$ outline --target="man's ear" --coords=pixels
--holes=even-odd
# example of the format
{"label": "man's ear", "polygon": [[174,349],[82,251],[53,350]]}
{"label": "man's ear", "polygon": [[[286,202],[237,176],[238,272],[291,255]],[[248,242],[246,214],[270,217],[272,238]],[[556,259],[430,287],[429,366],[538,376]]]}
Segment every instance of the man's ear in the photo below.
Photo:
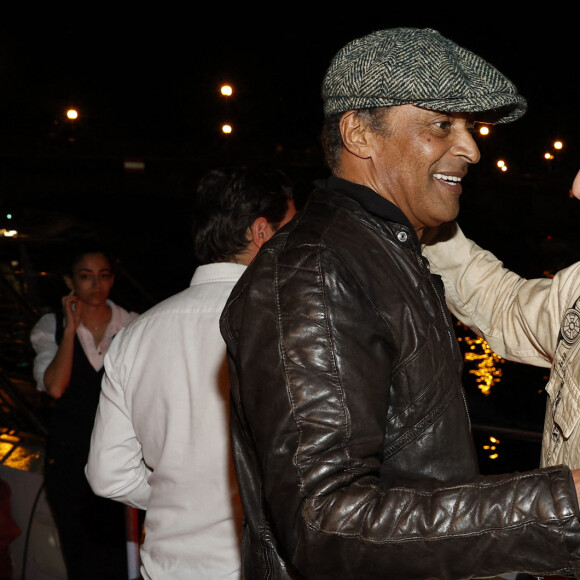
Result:
{"label": "man's ear", "polygon": [[250,227],[251,240],[255,243],[258,248],[261,248],[266,241],[271,238],[273,234],[273,230],[270,225],[268,221],[265,217],[257,217],[254,221]]}
{"label": "man's ear", "polygon": [[344,146],[350,153],[362,159],[368,159],[370,155],[369,145],[367,137],[369,133],[368,129],[363,119],[358,115],[356,111],[352,110],[345,113],[340,119],[339,126]]}

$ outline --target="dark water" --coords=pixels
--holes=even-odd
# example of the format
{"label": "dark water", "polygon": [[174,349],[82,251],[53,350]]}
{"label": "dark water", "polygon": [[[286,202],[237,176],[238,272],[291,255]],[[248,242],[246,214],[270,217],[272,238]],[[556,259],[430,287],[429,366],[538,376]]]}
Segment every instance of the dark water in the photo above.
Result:
{"label": "dark water", "polygon": [[471,417],[474,439],[482,472],[489,474],[533,469],[539,466],[542,433],[546,403],[545,386],[549,377],[549,370],[507,361],[494,354],[485,342],[478,338],[462,324],[457,323],[455,328],[461,349],[465,356],[463,382]]}

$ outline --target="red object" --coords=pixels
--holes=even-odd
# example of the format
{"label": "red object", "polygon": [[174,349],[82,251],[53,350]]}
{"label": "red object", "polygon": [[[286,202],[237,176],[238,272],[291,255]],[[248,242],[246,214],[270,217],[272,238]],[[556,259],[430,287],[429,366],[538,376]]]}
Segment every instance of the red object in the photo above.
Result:
{"label": "red object", "polygon": [[129,580],[136,580],[142,578],[139,571],[140,567],[139,547],[141,543],[141,535],[139,527],[138,509],[126,506],[125,512],[127,545],[127,562],[128,566]]}
{"label": "red object", "polygon": [[10,499],[11,495],[11,490],[9,484],[0,479],[0,578],[12,578],[12,562],[10,552],[10,543],[21,534],[21,530],[12,516],[11,503]]}

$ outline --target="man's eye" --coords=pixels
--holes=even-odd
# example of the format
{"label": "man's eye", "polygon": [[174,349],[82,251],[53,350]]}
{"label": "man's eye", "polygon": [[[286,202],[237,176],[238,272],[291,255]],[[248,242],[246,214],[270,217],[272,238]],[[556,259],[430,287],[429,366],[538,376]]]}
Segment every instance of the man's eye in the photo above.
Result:
{"label": "man's eye", "polygon": [[447,120],[443,120],[445,121],[440,121],[436,122],[436,124],[440,129],[445,130],[449,130],[451,126],[451,122]]}

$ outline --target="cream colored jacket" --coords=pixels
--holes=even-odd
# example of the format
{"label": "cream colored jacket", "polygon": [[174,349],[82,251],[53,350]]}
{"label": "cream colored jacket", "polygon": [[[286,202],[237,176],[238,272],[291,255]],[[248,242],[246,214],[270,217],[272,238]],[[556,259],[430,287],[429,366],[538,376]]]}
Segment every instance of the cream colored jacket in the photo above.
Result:
{"label": "cream colored jacket", "polygon": [[445,225],[437,232],[425,236],[423,250],[430,263],[431,272],[441,276],[445,285],[447,305],[455,316],[488,342],[495,353],[509,360],[552,368],[547,388],[548,400],[544,429],[541,460],[542,467],[564,463],[574,469],[580,468],[580,341],[580,262],[559,272],[552,278],[527,280],[504,268],[500,260],[465,237],[458,225],[454,223]]}

